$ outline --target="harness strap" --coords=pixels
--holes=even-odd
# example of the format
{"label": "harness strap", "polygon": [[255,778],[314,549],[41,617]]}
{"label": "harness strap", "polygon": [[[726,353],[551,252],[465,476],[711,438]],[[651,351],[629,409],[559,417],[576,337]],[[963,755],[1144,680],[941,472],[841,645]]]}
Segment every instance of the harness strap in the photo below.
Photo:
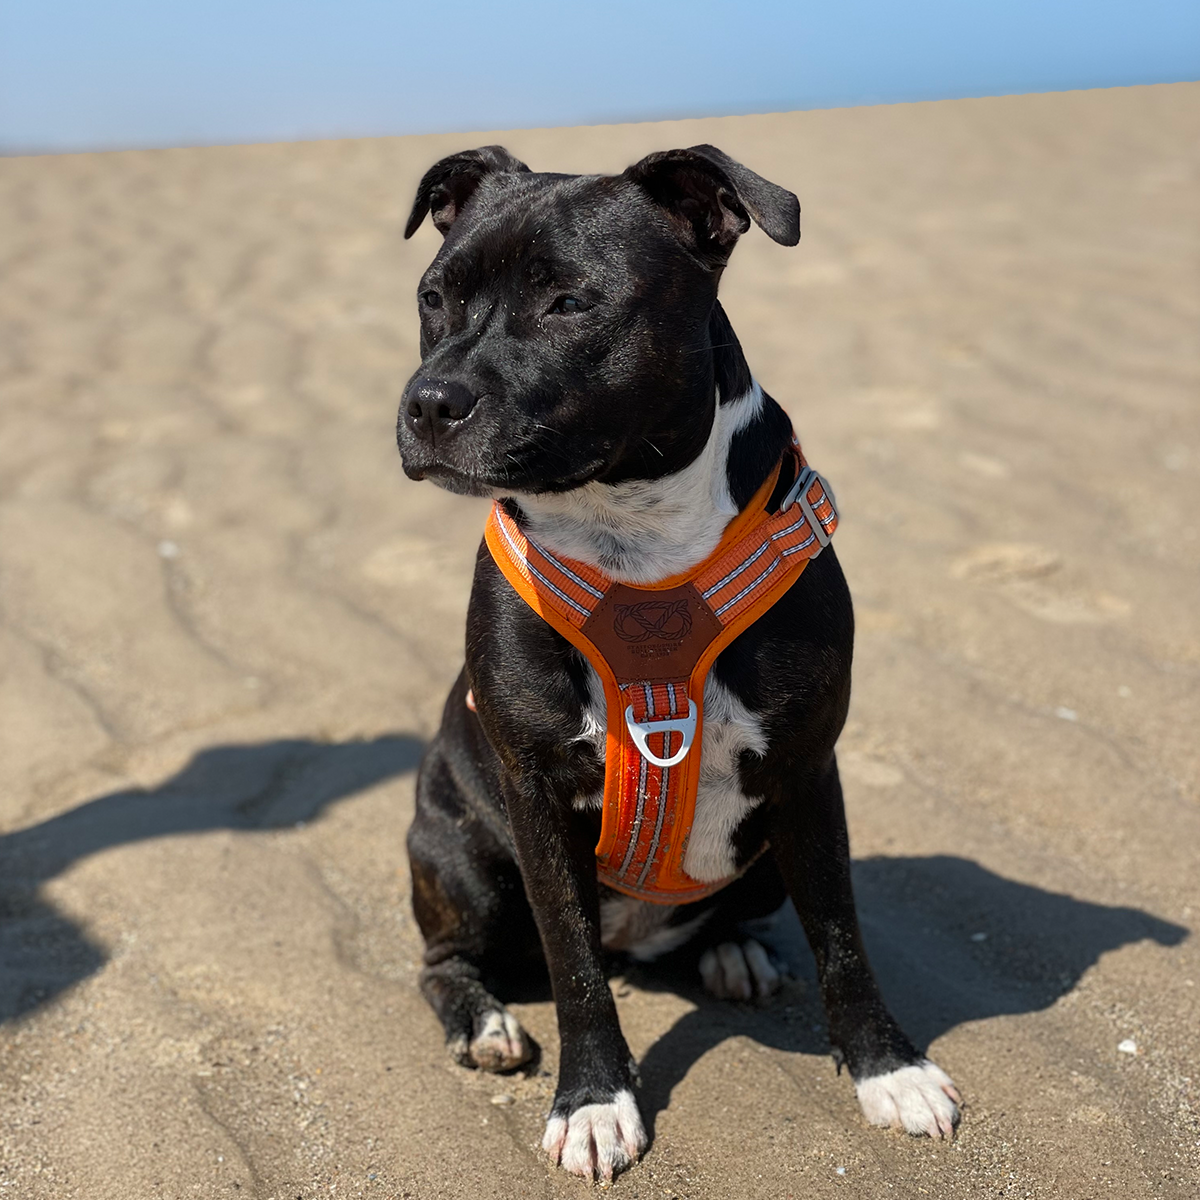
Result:
{"label": "harness strap", "polygon": [[[615,581],[590,565],[555,555],[529,538],[497,502],[485,527],[485,540],[500,570],[528,605],[586,656],[604,684],[607,718],[604,797],[601,836],[596,848],[598,876],[608,887],[656,903],[679,904],[709,896],[737,876],[695,879],[683,869],[695,813],[702,760],[704,678],[720,652],[784,594],[829,540],[838,523],[831,489],[806,463],[795,439],[791,448],[707,558],[683,574],[637,588]],[[796,478],[777,512],[766,511],[784,463],[791,458]]]}

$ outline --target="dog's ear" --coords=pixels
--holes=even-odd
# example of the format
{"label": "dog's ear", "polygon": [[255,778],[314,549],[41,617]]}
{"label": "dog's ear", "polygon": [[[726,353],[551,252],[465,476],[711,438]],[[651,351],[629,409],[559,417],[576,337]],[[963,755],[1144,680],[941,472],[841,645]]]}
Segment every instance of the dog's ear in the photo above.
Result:
{"label": "dog's ear", "polygon": [[688,149],[653,153],[624,172],[667,212],[703,256],[724,263],[739,236],[748,229],[751,217],[776,243],[792,246],[800,241],[799,202],[794,194],[766,180],[713,146],[699,145]]}
{"label": "dog's ear", "polygon": [[434,225],[444,237],[486,174],[528,172],[529,168],[500,145],[492,145],[451,155],[434,164],[421,179],[413,207],[405,228],[404,237],[409,239],[421,224],[427,212],[431,212]]}

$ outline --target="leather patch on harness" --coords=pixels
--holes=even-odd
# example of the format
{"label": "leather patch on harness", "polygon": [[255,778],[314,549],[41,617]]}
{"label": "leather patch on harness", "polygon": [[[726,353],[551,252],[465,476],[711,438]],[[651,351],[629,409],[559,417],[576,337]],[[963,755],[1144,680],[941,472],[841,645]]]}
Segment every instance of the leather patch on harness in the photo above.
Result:
{"label": "leather patch on harness", "polygon": [[642,589],[617,583],[611,585],[580,631],[600,650],[620,683],[687,679],[705,650],[722,631],[722,625],[691,582],[667,589]]}

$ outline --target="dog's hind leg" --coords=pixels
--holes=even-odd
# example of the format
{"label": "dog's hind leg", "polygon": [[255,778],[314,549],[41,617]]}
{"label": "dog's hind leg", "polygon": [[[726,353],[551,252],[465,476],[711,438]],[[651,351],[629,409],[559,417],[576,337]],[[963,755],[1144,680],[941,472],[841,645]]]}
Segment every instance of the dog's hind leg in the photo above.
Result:
{"label": "dog's hind leg", "polygon": [[764,854],[737,880],[717,895],[714,912],[694,943],[701,951],[697,965],[705,990],[718,999],[736,1001],[765,1001],[780,989],[787,969],[782,960],[774,956],[771,935],[772,927],[789,896],[774,859]]}
{"label": "dog's hind leg", "polygon": [[493,994],[488,985],[513,968],[539,973],[540,946],[517,869],[493,831],[470,818],[470,810],[463,806],[435,743],[423,765],[418,786],[417,813],[408,836],[414,912],[426,944],[420,989],[443,1025],[447,1049],[459,1064],[491,1071],[513,1070],[533,1057],[536,1048],[513,1014]]}
{"label": "dog's hind leg", "polygon": [[776,810],[770,833],[771,847],[799,915],[815,957],[835,1060],[849,1068],[864,1113],[871,1124],[900,1126],[912,1134],[951,1138],[959,1118],[960,1096],[948,1075],[918,1051],[888,1011],[866,958],[851,888],[850,857],[841,786],[833,757],[824,775],[810,785],[797,785]]}

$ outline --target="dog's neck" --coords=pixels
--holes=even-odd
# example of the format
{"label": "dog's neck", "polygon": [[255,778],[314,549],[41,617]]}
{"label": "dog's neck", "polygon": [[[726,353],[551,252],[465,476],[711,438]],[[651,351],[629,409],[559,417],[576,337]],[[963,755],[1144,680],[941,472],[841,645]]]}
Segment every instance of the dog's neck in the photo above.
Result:
{"label": "dog's neck", "polygon": [[[729,522],[746,502],[731,455],[744,439],[736,437],[762,421],[770,404],[756,382],[743,394],[716,404],[712,429],[702,452],[692,463],[674,474],[654,480],[633,480],[614,484],[590,483],[566,493],[515,496],[527,534],[551,552],[592,565],[617,581],[633,585],[654,583],[691,569],[713,552]],[[756,459],[762,457],[760,448],[754,447]]]}

